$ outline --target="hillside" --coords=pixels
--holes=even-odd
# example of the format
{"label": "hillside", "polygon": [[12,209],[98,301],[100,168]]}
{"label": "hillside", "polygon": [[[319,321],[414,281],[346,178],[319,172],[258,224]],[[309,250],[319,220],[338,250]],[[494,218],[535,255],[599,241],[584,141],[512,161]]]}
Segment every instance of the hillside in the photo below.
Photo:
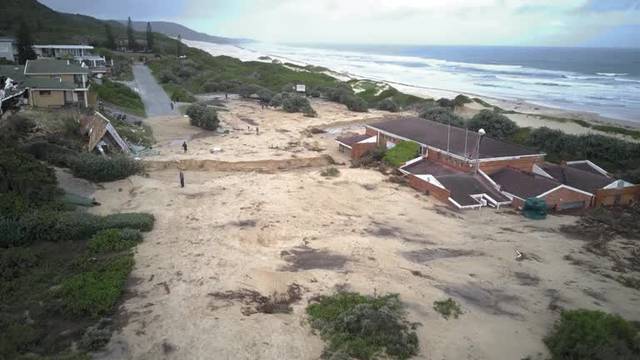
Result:
{"label": "hillside", "polygon": [[[214,36],[193,30],[183,25],[171,22],[161,21],[150,21],[151,25],[154,32],[160,33],[172,37],[177,37],[179,34],[183,39],[215,43],[224,44],[237,44],[251,42],[253,40],[245,39],[239,39]],[[134,30],[142,32],[146,31],[147,21],[133,21]],[[127,20],[119,20],[118,22],[126,26]]]}

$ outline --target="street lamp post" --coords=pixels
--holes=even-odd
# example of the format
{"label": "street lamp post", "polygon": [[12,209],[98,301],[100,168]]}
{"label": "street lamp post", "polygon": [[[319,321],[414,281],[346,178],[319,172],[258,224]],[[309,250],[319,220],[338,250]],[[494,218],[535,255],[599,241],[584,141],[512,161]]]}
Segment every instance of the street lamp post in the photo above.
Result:
{"label": "street lamp post", "polygon": [[484,129],[483,130],[482,128],[478,130],[478,138],[476,150],[476,164],[475,171],[476,175],[479,171],[480,159],[480,146],[482,138],[486,133]]}

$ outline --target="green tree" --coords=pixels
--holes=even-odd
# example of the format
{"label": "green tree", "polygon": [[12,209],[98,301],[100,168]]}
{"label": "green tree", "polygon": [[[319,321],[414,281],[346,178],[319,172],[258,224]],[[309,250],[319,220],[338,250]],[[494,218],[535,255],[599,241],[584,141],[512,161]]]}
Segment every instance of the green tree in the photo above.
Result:
{"label": "green tree", "polygon": [[17,40],[18,62],[21,64],[23,64],[28,60],[36,59],[36,55],[33,49],[33,42],[30,28],[24,19],[21,22],[16,36]]}
{"label": "green tree", "polygon": [[152,30],[152,28],[150,22],[147,22],[146,34],[147,44],[147,48],[149,51],[153,51],[154,45],[154,36]]}
{"label": "green tree", "polygon": [[132,21],[130,17],[128,19],[127,30],[127,34],[128,46],[129,50],[135,50],[136,46]]}
{"label": "green tree", "polygon": [[482,128],[487,132],[488,136],[499,139],[507,139],[514,135],[518,129],[516,123],[507,117],[495,111],[485,109],[476,114],[468,123],[470,130],[476,131]]}
{"label": "green tree", "polygon": [[182,54],[182,50],[181,45],[182,47],[181,39],[181,35],[178,35],[177,40],[176,51],[177,57],[180,57]]}
{"label": "green tree", "polygon": [[105,24],[106,41],[105,45],[108,49],[115,50],[116,48],[116,44],[112,29],[110,24]]}
{"label": "green tree", "polygon": [[434,106],[428,108],[421,113],[420,116],[425,119],[434,121],[445,124],[449,124],[452,126],[460,127],[464,127],[465,123],[463,118],[454,114],[452,110],[438,106]]}

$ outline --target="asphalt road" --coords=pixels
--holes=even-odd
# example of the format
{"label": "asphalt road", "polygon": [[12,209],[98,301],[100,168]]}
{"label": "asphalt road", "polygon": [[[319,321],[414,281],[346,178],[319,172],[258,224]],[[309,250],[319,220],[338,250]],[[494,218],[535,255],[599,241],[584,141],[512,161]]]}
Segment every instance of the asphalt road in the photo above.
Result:
{"label": "asphalt road", "polygon": [[135,79],[135,85],[144,103],[146,112],[148,117],[174,115],[179,115],[177,108],[171,109],[170,105],[171,101],[161,86],[157,82],[151,73],[150,69],[146,66],[141,64],[135,64],[133,67],[133,72]]}

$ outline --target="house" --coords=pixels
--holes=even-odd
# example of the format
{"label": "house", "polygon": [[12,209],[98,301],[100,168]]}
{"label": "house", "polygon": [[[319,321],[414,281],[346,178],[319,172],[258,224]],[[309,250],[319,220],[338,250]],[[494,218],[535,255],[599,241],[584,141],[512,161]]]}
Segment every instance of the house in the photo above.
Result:
{"label": "house", "polygon": [[23,66],[15,65],[0,65],[0,115],[10,109],[19,107],[23,102],[24,97],[27,91],[24,84],[25,78],[23,68]]}
{"label": "house", "polygon": [[349,152],[351,158],[356,159],[360,158],[366,153],[374,149],[377,145],[377,137],[365,134],[350,134],[347,136],[339,137],[335,140],[338,142],[339,146],[338,148],[340,152]]}
{"label": "house", "polygon": [[595,164],[587,160],[567,162],[560,165],[548,163],[538,164],[534,165],[532,171],[537,174],[555,180],[560,183],[569,187],[579,189],[592,195],[592,199],[588,206],[612,205],[628,205],[636,201],[640,200],[640,187],[629,182],[611,177],[608,172]]}
{"label": "house", "polygon": [[573,209],[582,209],[591,206],[594,197],[593,193],[563,183],[553,178],[536,173],[523,171],[519,169],[508,167],[499,170],[489,176],[498,187],[500,191],[512,200],[512,206],[516,208],[522,208],[526,199],[533,197],[544,199],[550,209],[559,211]]}
{"label": "house", "polygon": [[34,45],[33,47],[38,59],[54,59],[71,60],[77,64],[86,66],[90,69],[92,73],[99,74],[107,73],[109,64],[104,56],[98,56],[93,54],[94,47],[87,45]]}
{"label": "house", "polygon": [[38,59],[40,60],[27,60],[24,67],[25,85],[29,90],[29,105],[37,107],[61,107],[67,105],[75,105],[85,108],[89,106],[88,93],[90,85],[88,80],[89,70],[85,67],[70,62],[66,60]]}
{"label": "house", "polygon": [[81,118],[80,123],[80,130],[82,135],[86,137],[86,150],[90,152],[95,150],[102,154],[116,152],[130,152],[129,148],[127,144],[120,136],[117,131],[106,117],[97,112],[94,115]]}
{"label": "house", "polygon": [[17,51],[15,39],[10,37],[0,37],[0,59],[4,59],[13,63],[16,59]]}
{"label": "house", "polygon": [[529,148],[493,139],[477,132],[415,117],[395,117],[366,125],[366,135],[377,136],[377,145],[389,148],[401,141],[412,141],[420,145],[422,156],[436,162],[445,163],[450,166],[466,172],[471,171],[476,167],[486,173],[491,173],[508,166],[530,171],[534,164],[543,162],[545,154]]}

